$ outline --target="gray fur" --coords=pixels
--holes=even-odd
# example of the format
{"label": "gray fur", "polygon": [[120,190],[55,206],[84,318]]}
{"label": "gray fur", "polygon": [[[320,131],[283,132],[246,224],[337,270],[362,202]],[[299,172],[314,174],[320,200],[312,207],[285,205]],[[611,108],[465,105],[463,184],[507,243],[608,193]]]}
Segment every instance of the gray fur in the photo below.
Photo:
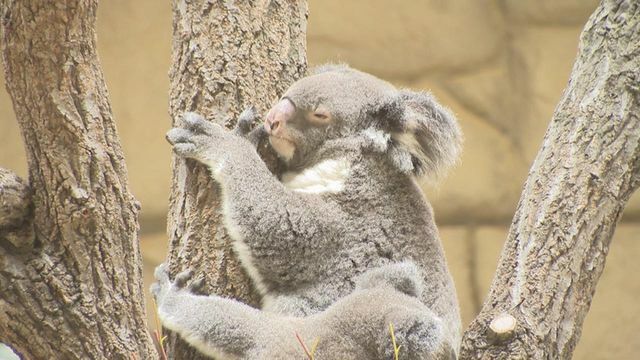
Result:
{"label": "gray fur", "polygon": [[[302,172],[330,159],[349,163],[348,175],[339,191],[308,193],[293,191],[271,174],[255,151],[255,132],[265,135],[261,126],[249,136],[240,137],[249,132],[246,119],[234,134],[192,113],[185,114],[183,122],[166,134],[177,155],[196,159],[209,166],[216,181],[221,185],[224,219],[241,261],[264,298],[262,312],[233,301],[214,296],[197,297],[163,283],[165,275],[159,274],[161,293],[169,286],[167,301],[159,295],[159,310],[168,321],[165,325],[188,339],[195,336],[228,356],[244,359],[273,358],[265,355],[295,347],[293,331],[320,337],[319,359],[387,359],[389,347],[371,334],[387,334],[388,320],[393,323],[403,340],[404,358],[426,359],[455,357],[460,339],[460,320],[454,286],[448,270],[430,206],[416,183],[416,176],[436,177],[456,160],[460,147],[461,135],[454,117],[428,94],[397,89],[387,82],[345,66],[328,66],[293,84],[284,96],[297,110],[287,124],[287,138],[296,148],[287,165],[291,172]],[[320,106],[332,116],[327,126],[307,126],[304,120]],[[225,342],[224,337],[243,338],[245,343]],[[280,326],[285,330],[272,337],[267,333]],[[191,328],[212,329],[206,334]],[[350,351],[357,348],[361,352],[349,357]],[[247,119],[258,116],[245,113]],[[198,312],[185,307],[198,307]]]}
{"label": "gray fur", "polygon": [[[314,315],[302,317],[295,317],[258,310],[236,301],[216,296],[204,296],[193,294],[184,280],[193,274],[189,271],[178,274],[175,281],[171,282],[164,264],[156,269],[156,281],[151,290],[158,303],[158,315],[164,326],[177,333],[204,354],[223,359],[268,359],[272,360],[307,359],[303,348],[296,336],[300,337],[309,350],[318,341],[314,355],[316,359],[350,359],[354,360],[393,359],[394,349],[388,325],[393,325],[396,343],[400,348],[401,359],[411,360],[448,359],[455,358],[455,354],[449,343],[444,340],[444,325],[441,319],[415,297],[397,290],[399,283],[420,283],[415,266],[405,263],[384,266],[370,275],[378,280],[375,285],[364,273],[357,281],[373,286],[363,287],[338,300],[326,309]],[[380,276],[386,272],[393,273],[392,277]]]}

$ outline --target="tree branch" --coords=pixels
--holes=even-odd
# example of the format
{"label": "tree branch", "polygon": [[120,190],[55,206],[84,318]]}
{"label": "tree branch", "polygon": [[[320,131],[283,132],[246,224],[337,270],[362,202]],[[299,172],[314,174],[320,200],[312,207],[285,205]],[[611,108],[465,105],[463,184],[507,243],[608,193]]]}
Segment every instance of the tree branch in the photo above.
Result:
{"label": "tree branch", "polygon": [[0,241],[0,341],[8,343],[27,358],[47,359],[76,358],[149,359],[157,356],[146,328],[137,222],[138,204],[128,190],[126,169],[96,52],[95,27],[97,0],[43,1],[5,0],[0,7],[2,53],[6,82],[26,145],[33,205],[33,224],[37,234],[28,252],[21,252],[5,241]]}
{"label": "tree branch", "polygon": [[[581,36],[579,52],[568,86],[556,110],[540,151],[532,167],[517,209],[490,292],[480,313],[466,332],[463,341],[462,358],[502,359],[506,358],[553,359],[569,359],[580,336],[583,321],[588,311],[597,282],[602,271],[615,227],[630,196],[638,188],[640,165],[640,31],[640,6],[637,2],[605,0],[592,15]],[[508,314],[515,319],[515,332],[507,338],[491,336],[490,325],[500,314]]]}
{"label": "tree branch", "polygon": [[[250,2],[206,2],[174,0],[173,64],[170,73],[170,109],[173,120],[186,111],[197,111],[209,119],[231,126],[244,107],[253,105],[263,113],[283,91],[306,71],[306,1],[277,0]],[[205,167],[190,161],[176,159],[173,168],[173,179],[168,225],[170,244],[169,264],[173,274],[189,266],[207,275],[205,291],[235,298],[255,306],[259,305],[259,299],[236,258],[221,220],[218,190]],[[177,358],[200,359],[204,357],[183,343],[175,344],[177,337],[171,337],[169,343],[170,356]],[[274,157],[266,159],[268,164],[275,165]]]}
{"label": "tree branch", "polygon": [[3,246],[13,247],[14,251],[18,251],[22,249],[31,249],[35,236],[33,225],[31,194],[31,190],[25,181],[10,171],[0,168],[0,243],[4,242]]}

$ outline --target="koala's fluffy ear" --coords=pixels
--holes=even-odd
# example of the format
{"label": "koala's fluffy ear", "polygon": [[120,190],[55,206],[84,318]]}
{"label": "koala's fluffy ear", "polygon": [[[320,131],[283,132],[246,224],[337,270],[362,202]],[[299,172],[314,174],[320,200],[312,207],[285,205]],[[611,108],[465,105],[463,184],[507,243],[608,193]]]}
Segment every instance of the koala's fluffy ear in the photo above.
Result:
{"label": "koala's fluffy ear", "polygon": [[436,179],[448,168],[456,162],[461,148],[462,136],[460,129],[454,116],[450,110],[437,103],[431,94],[424,92],[416,92],[408,90],[402,90],[375,111],[374,115],[378,123],[378,127],[387,134],[389,140],[386,151],[392,163],[403,173],[425,176]]}

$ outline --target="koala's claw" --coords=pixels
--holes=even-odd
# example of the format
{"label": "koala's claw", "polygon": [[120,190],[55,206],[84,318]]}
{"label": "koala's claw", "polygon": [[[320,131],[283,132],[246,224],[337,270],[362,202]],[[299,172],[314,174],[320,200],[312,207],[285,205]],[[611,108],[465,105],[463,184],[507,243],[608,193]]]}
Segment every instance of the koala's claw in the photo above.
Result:
{"label": "koala's claw", "polygon": [[161,300],[162,295],[164,290],[168,287],[170,282],[168,272],[168,268],[165,262],[157,266],[154,272],[154,276],[157,281],[151,285],[150,290],[151,293],[156,300]]}
{"label": "koala's claw", "polygon": [[167,141],[173,145],[173,150],[176,155],[186,158],[200,159],[202,154],[210,143],[213,142],[216,136],[214,134],[216,125],[208,123],[199,115],[192,113],[187,113],[193,115],[185,115],[185,119],[190,119],[181,127],[177,127],[172,129],[167,132],[166,137]]}
{"label": "koala's claw", "polygon": [[168,271],[168,267],[166,263],[162,263],[156,267],[154,272],[154,276],[157,281],[168,281],[169,279]]}
{"label": "koala's claw", "polygon": [[193,281],[190,281],[194,273],[191,268],[177,274],[172,282],[170,279],[168,271],[168,267],[166,263],[162,263],[155,269],[154,274],[156,282],[150,286],[150,291],[158,303],[160,304],[169,293],[183,290],[185,288],[192,292],[200,290],[204,284],[204,277],[200,277]]}
{"label": "koala's claw", "polygon": [[252,106],[248,106],[239,116],[237,122],[236,128],[236,132],[240,133],[240,134],[244,135],[250,132],[253,125],[260,117],[258,113],[256,108]]}
{"label": "koala's claw", "polygon": [[239,122],[248,123],[250,124],[254,122],[259,119],[260,116],[255,106],[251,105],[247,107],[246,107],[240,115],[238,120]]}
{"label": "koala's claw", "polygon": [[209,122],[201,115],[197,113],[193,112],[187,112],[182,115],[184,127],[190,130],[195,133],[213,134],[215,131],[216,124]]}
{"label": "koala's claw", "polygon": [[261,116],[255,107],[252,106],[248,107],[239,115],[236,126],[233,133],[248,140],[255,148],[267,134],[266,131],[260,121]]}
{"label": "koala's claw", "polygon": [[176,155],[186,158],[195,158],[197,153],[197,148],[194,144],[190,143],[182,143],[180,144],[176,144],[173,146],[173,150]]}
{"label": "koala's claw", "polygon": [[174,284],[179,288],[183,288],[193,276],[193,271],[192,269],[188,269],[180,273],[175,277]]}
{"label": "koala's claw", "polygon": [[177,144],[178,143],[182,143],[189,142],[190,138],[193,134],[189,131],[181,128],[173,128],[167,132],[166,137],[167,141],[173,145]]}
{"label": "koala's claw", "polygon": [[201,275],[190,283],[188,287],[189,291],[195,293],[197,293],[201,291],[205,283],[205,277]]}

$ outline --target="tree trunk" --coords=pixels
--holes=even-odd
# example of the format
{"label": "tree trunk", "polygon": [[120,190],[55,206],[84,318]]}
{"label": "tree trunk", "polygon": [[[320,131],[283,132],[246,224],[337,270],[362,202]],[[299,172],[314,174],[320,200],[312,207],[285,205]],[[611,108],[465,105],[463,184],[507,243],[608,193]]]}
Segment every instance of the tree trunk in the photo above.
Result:
{"label": "tree trunk", "polygon": [[[291,83],[306,71],[306,26],[307,8],[306,1],[280,0],[245,2],[223,2],[174,0],[173,65],[170,72],[170,112],[174,120],[185,111],[197,111],[209,119],[232,127],[236,117],[245,106],[254,105],[262,114]],[[219,194],[217,186],[210,178],[208,170],[195,162],[176,159],[173,166],[173,181],[168,222],[170,245],[169,263],[173,273],[188,266],[206,275],[206,292],[232,297],[254,306],[259,305],[259,299],[231,248],[231,244],[221,221]],[[178,359],[199,359],[204,357],[173,336],[168,340],[169,356]],[[275,170],[276,160],[272,154],[266,160]]]}
{"label": "tree trunk", "polygon": [[[0,170],[0,338],[28,359],[71,358],[148,359],[157,357],[146,329],[138,242],[137,203],[128,190],[126,171],[95,49],[95,0],[72,0],[48,3],[24,0],[4,0],[0,5],[3,62],[7,84],[24,137],[29,163],[29,185],[7,170]],[[583,31],[579,54],[570,82],[531,170],[488,298],[481,312],[464,335],[461,358],[569,358],[576,344],[618,220],[627,201],[639,183],[640,159],[640,31],[640,5],[630,1],[604,0]],[[306,68],[305,47],[306,3],[289,0],[260,1],[252,4],[174,1],[174,63],[171,73],[171,114],[173,118],[185,111],[197,111],[228,125],[244,106],[255,105],[262,111]],[[256,305],[259,301],[233,253],[220,218],[218,193],[204,166],[176,159],[169,222],[171,246],[170,261],[174,269],[190,266],[207,274],[208,290]],[[203,358],[183,344],[174,344],[170,344],[173,358]]]}
{"label": "tree trunk", "polygon": [[640,4],[633,1],[605,0],[592,15],[581,36],[579,52],[568,86],[556,110],[540,151],[534,163],[525,186],[487,299],[481,311],[464,335],[461,359],[569,359],[580,336],[582,326],[603,267],[615,227],[630,196],[638,188],[640,164]]}
{"label": "tree trunk", "polygon": [[97,0],[47,1],[5,0],[0,3],[0,20],[2,24],[2,52],[7,85],[25,142],[29,164],[29,187],[9,172],[0,171],[0,322],[0,341],[7,343],[28,359],[151,359],[157,356],[147,329],[143,293],[137,217],[139,205],[129,192],[125,166],[96,52],[95,27]]}

